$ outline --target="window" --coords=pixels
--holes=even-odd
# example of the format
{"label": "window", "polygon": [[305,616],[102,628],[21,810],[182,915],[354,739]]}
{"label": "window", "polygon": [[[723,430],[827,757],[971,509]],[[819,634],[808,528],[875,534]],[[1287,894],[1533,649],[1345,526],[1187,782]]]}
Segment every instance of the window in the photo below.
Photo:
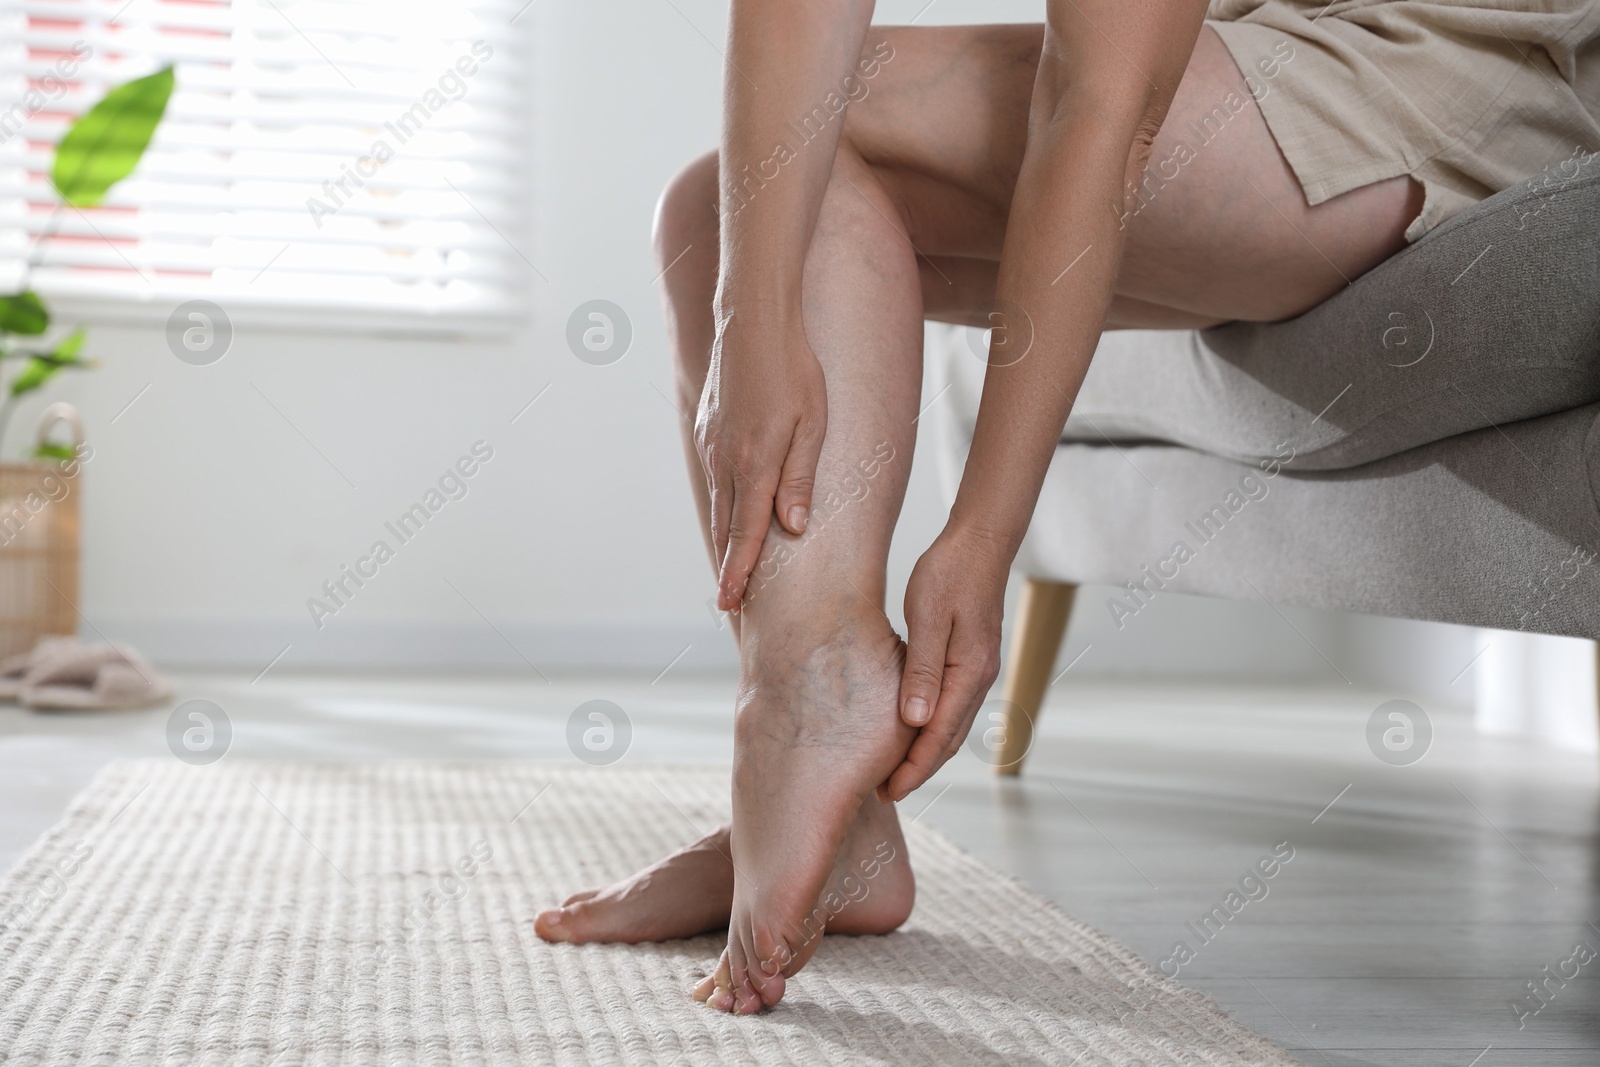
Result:
{"label": "window", "polygon": [[[0,0],[0,290],[12,292],[23,279],[68,309],[137,310],[164,316],[177,302],[201,296],[230,311],[311,322],[404,323],[430,317],[461,327],[509,321],[521,305],[530,270],[521,250],[519,209],[527,183],[522,161],[525,67],[515,2],[397,0]],[[175,63],[177,86],[156,136],[135,174],[115,188],[100,209],[59,208],[47,177],[54,145],[73,119],[115,85],[168,64]]]}

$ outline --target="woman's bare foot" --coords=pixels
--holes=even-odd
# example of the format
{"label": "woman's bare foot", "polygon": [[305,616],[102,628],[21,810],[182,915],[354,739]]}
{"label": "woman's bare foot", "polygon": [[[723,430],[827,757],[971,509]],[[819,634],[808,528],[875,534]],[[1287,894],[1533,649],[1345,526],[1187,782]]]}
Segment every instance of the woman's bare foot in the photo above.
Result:
{"label": "woman's bare foot", "polygon": [[[904,647],[884,616],[862,597],[842,604],[818,604],[812,612],[786,610],[760,624],[747,614],[741,655],[744,663],[735,729],[731,855],[736,877],[728,946],[714,975],[696,988],[695,997],[723,1010],[749,1014],[780,1001],[786,983],[817,950],[823,930],[836,913],[823,891],[846,834],[865,802],[902,760],[916,732],[899,720],[897,700]],[[867,901],[887,870],[908,863],[903,847],[889,847],[852,873],[862,881]]]}
{"label": "woman's bare foot", "polygon": [[728,855],[728,827],[722,827],[611,886],[581,891],[567,898],[560,907],[542,911],[534,919],[535,934],[549,942],[608,942],[635,943],[686,938],[711,931],[726,923],[730,913],[734,878]]}
{"label": "woman's bare foot", "polygon": [[[734,870],[730,861],[730,827],[724,826],[612,886],[575,893],[561,907],[540,912],[534,921],[537,936],[552,942],[611,942],[636,943],[690,937],[728,927],[734,891]],[[899,927],[909,915],[914,901],[914,882],[908,863],[883,863],[885,852],[903,859],[906,849],[892,804],[865,803],[850,828],[821,899],[843,903],[827,924],[828,933],[855,935],[882,934]],[[883,868],[875,878],[865,879],[862,873],[875,867]]]}

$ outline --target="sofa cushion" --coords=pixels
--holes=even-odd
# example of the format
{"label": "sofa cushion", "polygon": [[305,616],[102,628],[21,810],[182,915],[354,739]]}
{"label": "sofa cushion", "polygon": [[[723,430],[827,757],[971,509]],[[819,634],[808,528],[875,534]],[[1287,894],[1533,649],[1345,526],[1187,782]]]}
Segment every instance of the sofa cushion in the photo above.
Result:
{"label": "sofa cushion", "polygon": [[[1063,440],[1156,440],[1182,444],[1220,456],[1251,460],[1292,454],[1295,468],[1344,469],[1464,432],[1561,411],[1600,400],[1600,154],[1573,158],[1462,213],[1306,314],[1280,323],[1233,323],[1203,331],[1115,331],[1104,334]],[[984,374],[981,331],[949,327],[942,354],[958,413],[970,431]]]}

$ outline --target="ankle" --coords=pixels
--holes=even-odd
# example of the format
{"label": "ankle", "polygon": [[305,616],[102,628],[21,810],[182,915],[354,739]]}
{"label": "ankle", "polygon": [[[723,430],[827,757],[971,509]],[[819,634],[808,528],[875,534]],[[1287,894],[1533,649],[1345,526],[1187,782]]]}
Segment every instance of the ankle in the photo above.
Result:
{"label": "ankle", "polygon": [[860,677],[864,667],[869,675],[875,665],[898,675],[902,661],[901,641],[884,615],[873,606],[857,597],[853,603],[835,604],[783,619],[769,618],[763,626],[747,626],[740,648],[741,680],[747,688],[768,685],[792,685],[801,675],[820,680],[849,676]]}
{"label": "ankle", "polygon": [[880,615],[885,593],[885,574],[861,566],[859,560],[823,549],[830,547],[806,543],[805,537],[797,539],[782,535],[789,543],[773,544],[775,533],[764,547],[762,557],[750,575],[740,615],[743,626],[757,628],[767,624],[790,625],[826,617],[832,613]]}

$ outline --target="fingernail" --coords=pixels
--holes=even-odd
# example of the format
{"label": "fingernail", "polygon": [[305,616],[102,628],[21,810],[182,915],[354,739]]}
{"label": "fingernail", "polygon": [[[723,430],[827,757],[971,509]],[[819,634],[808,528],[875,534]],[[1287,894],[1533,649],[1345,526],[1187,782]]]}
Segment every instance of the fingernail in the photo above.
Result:
{"label": "fingernail", "polygon": [[797,504],[791,507],[788,512],[788,522],[791,528],[797,533],[804,533],[807,519],[807,510],[804,506]]}
{"label": "fingernail", "polygon": [[908,700],[906,707],[905,717],[909,723],[920,726],[926,723],[930,717],[930,710],[928,702],[920,697],[913,697]]}

